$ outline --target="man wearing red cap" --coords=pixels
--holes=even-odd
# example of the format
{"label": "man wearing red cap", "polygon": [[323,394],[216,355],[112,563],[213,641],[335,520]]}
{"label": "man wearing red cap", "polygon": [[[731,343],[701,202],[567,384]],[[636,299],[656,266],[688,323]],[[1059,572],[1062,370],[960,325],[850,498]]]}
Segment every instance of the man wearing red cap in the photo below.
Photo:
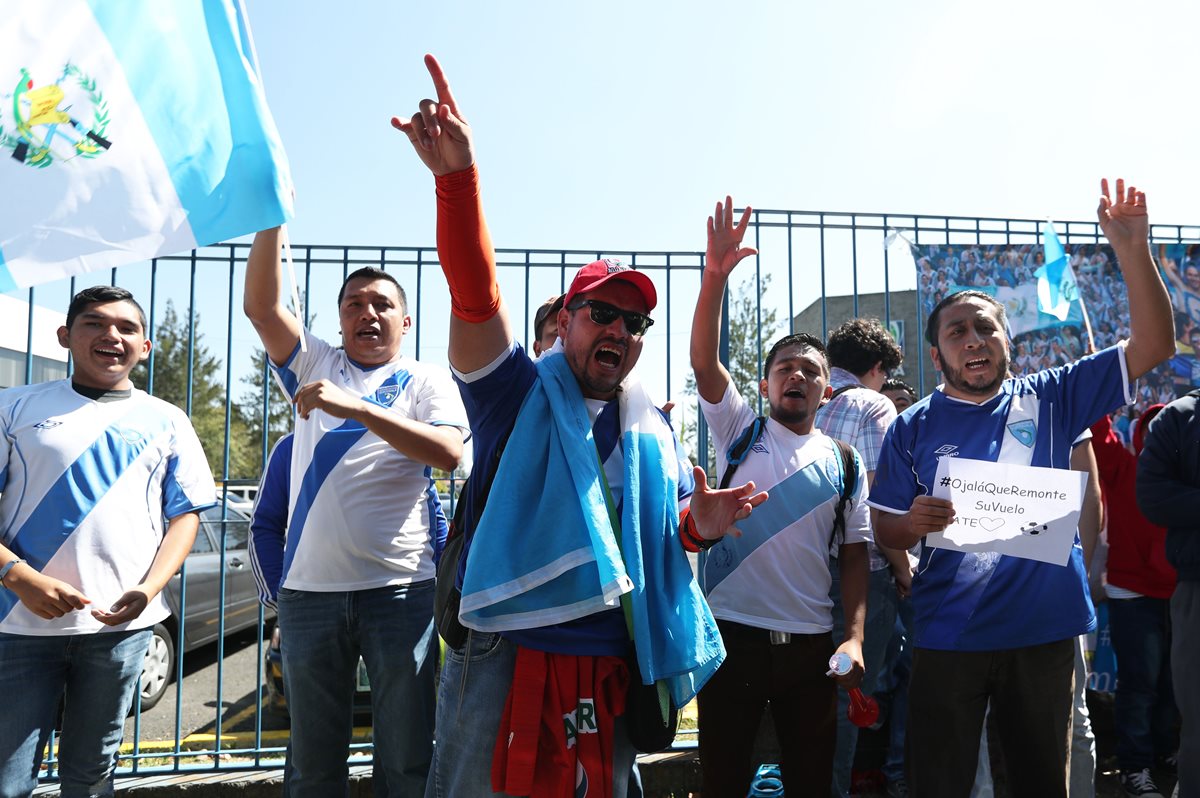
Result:
{"label": "man wearing red cap", "polygon": [[[475,472],[465,492],[464,549],[456,583],[463,589],[459,617],[470,632],[463,646],[447,649],[438,703],[437,742],[427,795],[461,798],[496,795],[625,795],[634,753],[624,712],[629,680],[659,686],[680,707],[717,668],[724,655],[714,621],[695,584],[680,541],[717,539],[765,498],[749,484],[723,491],[709,491],[702,469],[691,469],[666,421],[633,375],[658,296],[650,278],[613,260],[598,260],[578,270],[555,319],[562,348],[535,362],[517,344],[496,282],[495,257],[483,216],[471,136],[436,60],[426,57],[438,100],[423,100],[411,120],[392,119],[436,178],[439,255],[451,292],[449,358],[470,418],[475,442]],[[486,471],[495,471],[484,514],[482,508]],[[636,668],[626,667],[634,647]]]}

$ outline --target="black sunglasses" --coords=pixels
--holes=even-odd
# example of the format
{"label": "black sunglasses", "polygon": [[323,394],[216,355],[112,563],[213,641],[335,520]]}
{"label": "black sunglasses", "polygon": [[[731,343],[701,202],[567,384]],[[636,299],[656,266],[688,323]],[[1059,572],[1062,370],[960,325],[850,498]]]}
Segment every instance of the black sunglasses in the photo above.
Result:
{"label": "black sunglasses", "polygon": [[623,319],[625,327],[632,336],[641,337],[653,325],[654,320],[644,314],[632,311],[625,310],[604,302],[596,300],[579,300],[568,307],[568,310],[575,311],[587,305],[591,321],[600,326],[608,326],[619,317]]}

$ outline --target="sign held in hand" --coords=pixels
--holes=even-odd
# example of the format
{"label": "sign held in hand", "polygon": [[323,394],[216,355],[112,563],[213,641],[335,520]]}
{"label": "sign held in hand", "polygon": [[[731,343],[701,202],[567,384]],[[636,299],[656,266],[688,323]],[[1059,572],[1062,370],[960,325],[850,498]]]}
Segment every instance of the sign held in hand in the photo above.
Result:
{"label": "sign held in hand", "polygon": [[940,460],[933,492],[934,497],[949,499],[953,503],[956,519],[945,531],[928,535],[925,540],[931,546],[961,551],[989,551],[1065,566],[1068,562],[1076,537],[1087,474],[1077,471],[1016,465],[947,457]]}

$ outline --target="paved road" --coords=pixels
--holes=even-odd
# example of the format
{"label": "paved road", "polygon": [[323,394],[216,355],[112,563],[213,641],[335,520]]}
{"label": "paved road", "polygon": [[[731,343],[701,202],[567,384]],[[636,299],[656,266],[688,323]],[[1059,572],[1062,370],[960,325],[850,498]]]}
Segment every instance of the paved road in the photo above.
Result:
{"label": "paved road", "polygon": [[[171,749],[177,736],[181,740],[199,735],[214,735],[217,722],[219,681],[221,724],[224,733],[254,731],[257,717],[257,696],[265,694],[260,685],[260,665],[266,641],[260,643],[257,630],[251,629],[227,637],[224,642],[223,668],[217,643],[184,654],[183,680],[172,683],[157,706],[127,720],[125,730],[126,744],[135,740],[135,726],[143,750]],[[286,729],[286,722],[264,713],[262,717],[262,728],[268,731]],[[177,719],[177,697],[181,695],[182,699]]]}

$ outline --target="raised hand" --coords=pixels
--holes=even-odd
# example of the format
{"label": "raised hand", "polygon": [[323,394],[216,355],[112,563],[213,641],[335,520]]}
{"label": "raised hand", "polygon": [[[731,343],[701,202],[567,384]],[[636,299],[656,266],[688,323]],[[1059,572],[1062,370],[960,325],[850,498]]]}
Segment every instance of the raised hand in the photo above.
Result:
{"label": "raised hand", "polygon": [[1100,225],[1107,239],[1115,249],[1136,245],[1147,246],[1149,227],[1148,214],[1145,194],[1131,185],[1126,191],[1124,179],[1118,178],[1116,182],[1116,193],[1110,199],[1108,179],[1102,179],[1100,201],[1097,212]]}
{"label": "raised hand", "polygon": [[474,162],[471,130],[459,110],[442,69],[434,56],[427,54],[424,58],[436,91],[437,100],[424,99],[420,101],[417,112],[407,121],[393,116],[391,124],[407,136],[421,160],[435,176],[439,176],[467,170]]}
{"label": "raised hand", "polygon": [[696,465],[694,472],[696,487],[690,501],[691,515],[696,525],[696,530],[700,537],[706,540],[713,540],[729,534],[739,537],[741,533],[734,524],[748,517],[752,510],[768,498],[767,492],[755,492],[754,482],[748,482],[740,486],[721,490],[709,489],[704,469]]}
{"label": "raised hand", "polygon": [[727,195],[724,205],[717,203],[714,214],[708,218],[707,229],[707,249],[705,270],[712,270],[726,278],[739,261],[749,256],[757,254],[757,250],[751,247],[742,247],[741,243],[745,234],[752,209],[748,206],[744,209],[741,219],[736,225],[733,221],[733,205],[731,197]]}

